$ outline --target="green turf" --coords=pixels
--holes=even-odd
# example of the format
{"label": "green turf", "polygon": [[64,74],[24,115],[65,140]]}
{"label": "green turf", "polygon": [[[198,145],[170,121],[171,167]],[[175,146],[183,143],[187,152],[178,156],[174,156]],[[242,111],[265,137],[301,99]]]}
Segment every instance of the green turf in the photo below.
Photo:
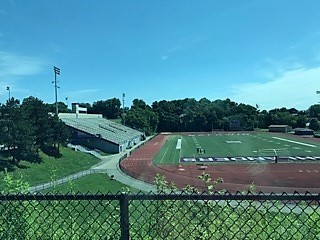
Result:
{"label": "green turf", "polygon": [[[260,133],[241,134],[243,133],[227,134],[224,133],[220,134],[206,135],[197,134],[193,135],[173,135],[169,136],[168,140],[154,159],[154,164],[178,164],[181,157],[227,157],[262,156],[274,156],[274,149],[277,153],[277,155],[294,156],[320,156],[320,144],[312,142],[306,138],[293,139],[290,135],[276,135],[268,133],[258,132]],[[177,140],[181,137],[182,145],[181,150],[176,150]],[[200,147],[205,150],[205,154],[199,155],[197,152],[197,147]],[[225,141],[239,141],[242,143],[228,143]],[[301,144],[307,144],[315,146],[315,147],[303,145]],[[283,140],[296,141],[294,142],[288,142]],[[277,140],[275,137],[282,138]]]}
{"label": "green turf", "polygon": [[67,193],[78,193],[76,192],[85,193],[89,192],[94,193],[100,192],[103,193],[111,193],[115,194],[124,190],[127,188],[132,192],[135,193],[139,192],[139,190],[127,186],[115,180],[111,180],[107,174],[98,173],[96,174],[92,174],[78,179],[65,184],[58,185],[53,190],[53,188],[42,191],[44,193],[52,192]]}
{"label": "green turf", "polygon": [[[50,157],[42,153],[41,152],[42,163],[32,163],[23,161],[19,164],[23,167],[21,168],[15,168],[12,173],[14,178],[18,178],[22,175],[22,179],[29,183],[30,185],[34,185],[51,181],[52,176],[57,179],[89,168],[101,160],[88,154],[80,152],[76,152],[68,148],[61,148],[62,157],[55,159],[54,157]],[[2,190],[3,186],[4,173],[2,171],[0,174],[0,187]]]}

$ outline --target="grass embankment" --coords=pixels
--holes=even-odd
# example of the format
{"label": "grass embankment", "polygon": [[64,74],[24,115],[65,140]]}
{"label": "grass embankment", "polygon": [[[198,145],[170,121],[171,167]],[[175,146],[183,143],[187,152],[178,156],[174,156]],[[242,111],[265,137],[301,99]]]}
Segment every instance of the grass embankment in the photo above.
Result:
{"label": "grass embankment", "polygon": [[98,173],[96,174],[92,174],[65,184],[58,185],[53,190],[53,188],[42,191],[44,193],[53,193],[58,192],[63,194],[70,193],[87,193],[89,192],[94,194],[98,192],[105,193],[110,193],[115,194],[124,190],[128,190],[133,193],[137,193],[139,190],[127,186],[115,180],[111,180],[107,174]]}
{"label": "grass embankment", "polygon": [[[21,161],[19,165],[21,167],[15,167],[10,171],[14,178],[20,178],[20,175],[24,181],[28,182],[30,186],[51,181],[52,178],[58,179],[89,168],[101,160],[88,154],[83,153],[74,151],[68,148],[61,148],[61,157],[57,158],[51,157],[40,152],[41,163],[32,163],[24,161]],[[4,172],[0,172],[0,189],[3,189]]]}

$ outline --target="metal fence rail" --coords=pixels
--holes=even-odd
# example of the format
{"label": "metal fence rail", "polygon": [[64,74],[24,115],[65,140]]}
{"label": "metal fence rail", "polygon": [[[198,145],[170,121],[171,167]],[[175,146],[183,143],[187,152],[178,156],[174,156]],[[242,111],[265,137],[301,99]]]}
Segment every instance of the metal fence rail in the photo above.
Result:
{"label": "metal fence rail", "polygon": [[29,190],[30,193],[34,193],[50,188],[54,187],[61,184],[67,183],[74,180],[87,176],[92,174],[99,173],[105,173],[108,171],[104,169],[87,169],[89,170],[84,170],[73,174],[69,176],[58,179],[47,183],[39,184],[35,186],[30,187]]}
{"label": "metal fence rail", "polygon": [[111,194],[89,194],[66,195],[58,194],[53,195],[31,194],[0,195],[0,239],[211,239],[320,239],[320,196],[308,193],[290,195],[285,193],[281,194],[242,194],[216,193],[211,195],[203,194],[128,194],[120,193],[115,195]]}

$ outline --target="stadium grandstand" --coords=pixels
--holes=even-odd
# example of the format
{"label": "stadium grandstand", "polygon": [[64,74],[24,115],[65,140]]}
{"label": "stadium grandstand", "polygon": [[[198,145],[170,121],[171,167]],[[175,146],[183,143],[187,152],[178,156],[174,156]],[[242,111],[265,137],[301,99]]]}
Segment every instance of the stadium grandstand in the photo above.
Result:
{"label": "stadium grandstand", "polygon": [[137,144],[142,140],[144,140],[145,136],[144,133],[114,122],[107,119],[103,118],[101,114],[87,114],[85,109],[77,106],[77,107],[72,108],[76,111],[72,113],[59,113],[59,118],[70,128],[71,132],[71,143],[76,144],[82,145],[86,146],[90,148],[96,148],[108,153],[118,153],[130,148]]}

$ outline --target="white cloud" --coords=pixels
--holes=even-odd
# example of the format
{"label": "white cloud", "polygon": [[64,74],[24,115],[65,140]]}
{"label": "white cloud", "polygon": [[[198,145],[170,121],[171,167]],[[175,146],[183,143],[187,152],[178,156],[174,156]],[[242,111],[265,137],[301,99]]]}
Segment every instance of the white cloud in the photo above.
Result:
{"label": "white cloud", "polygon": [[81,89],[79,90],[78,90],[62,92],[62,94],[66,96],[67,97],[75,98],[79,98],[85,96],[89,94],[95,93],[100,91],[100,89]]}
{"label": "white cloud", "polygon": [[3,51],[0,51],[0,95],[3,101],[3,97],[7,95],[6,87],[9,86],[13,93],[29,94],[30,90],[27,88],[21,88],[19,83],[17,82],[25,77],[35,75],[43,72],[43,70],[47,67],[47,63],[40,59],[34,57],[19,55],[20,54],[11,53]]}
{"label": "white cloud", "polygon": [[311,105],[319,102],[320,96],[316,96],[316,91],[320,89],[320,67],[316,67],[314,68],[303,68],[285,71],[277,77],[265,83],[251,83],[233,86],[233,95],[231,98],[237,102],[244,102],[252,105],[259,104],[262,109],[267,109],[267,110],[278,107],[294,107],[298,109],[305,110]]}
{"label": "white cloud", "polygon": [[26,75],[31,75],[40,73],[43,69],[46,63],[43,61],[39,59],[32,57],[27,56],[23,56],[2,51],[1,53],[0,51],[0,76],[3,77],[9,77],[7,78]]}
{"label": "white cloud", "polygon": [[167,50],[168,53],[172,53],[177,51],[182,48],[180,45],[177,45],[177,46],[170,48],[172,49]]}
{"label": "white cloud", "polygon": [[168,57],[169,56],[164,55],[160,57],[162,58],[161,59],[165,61]]}

